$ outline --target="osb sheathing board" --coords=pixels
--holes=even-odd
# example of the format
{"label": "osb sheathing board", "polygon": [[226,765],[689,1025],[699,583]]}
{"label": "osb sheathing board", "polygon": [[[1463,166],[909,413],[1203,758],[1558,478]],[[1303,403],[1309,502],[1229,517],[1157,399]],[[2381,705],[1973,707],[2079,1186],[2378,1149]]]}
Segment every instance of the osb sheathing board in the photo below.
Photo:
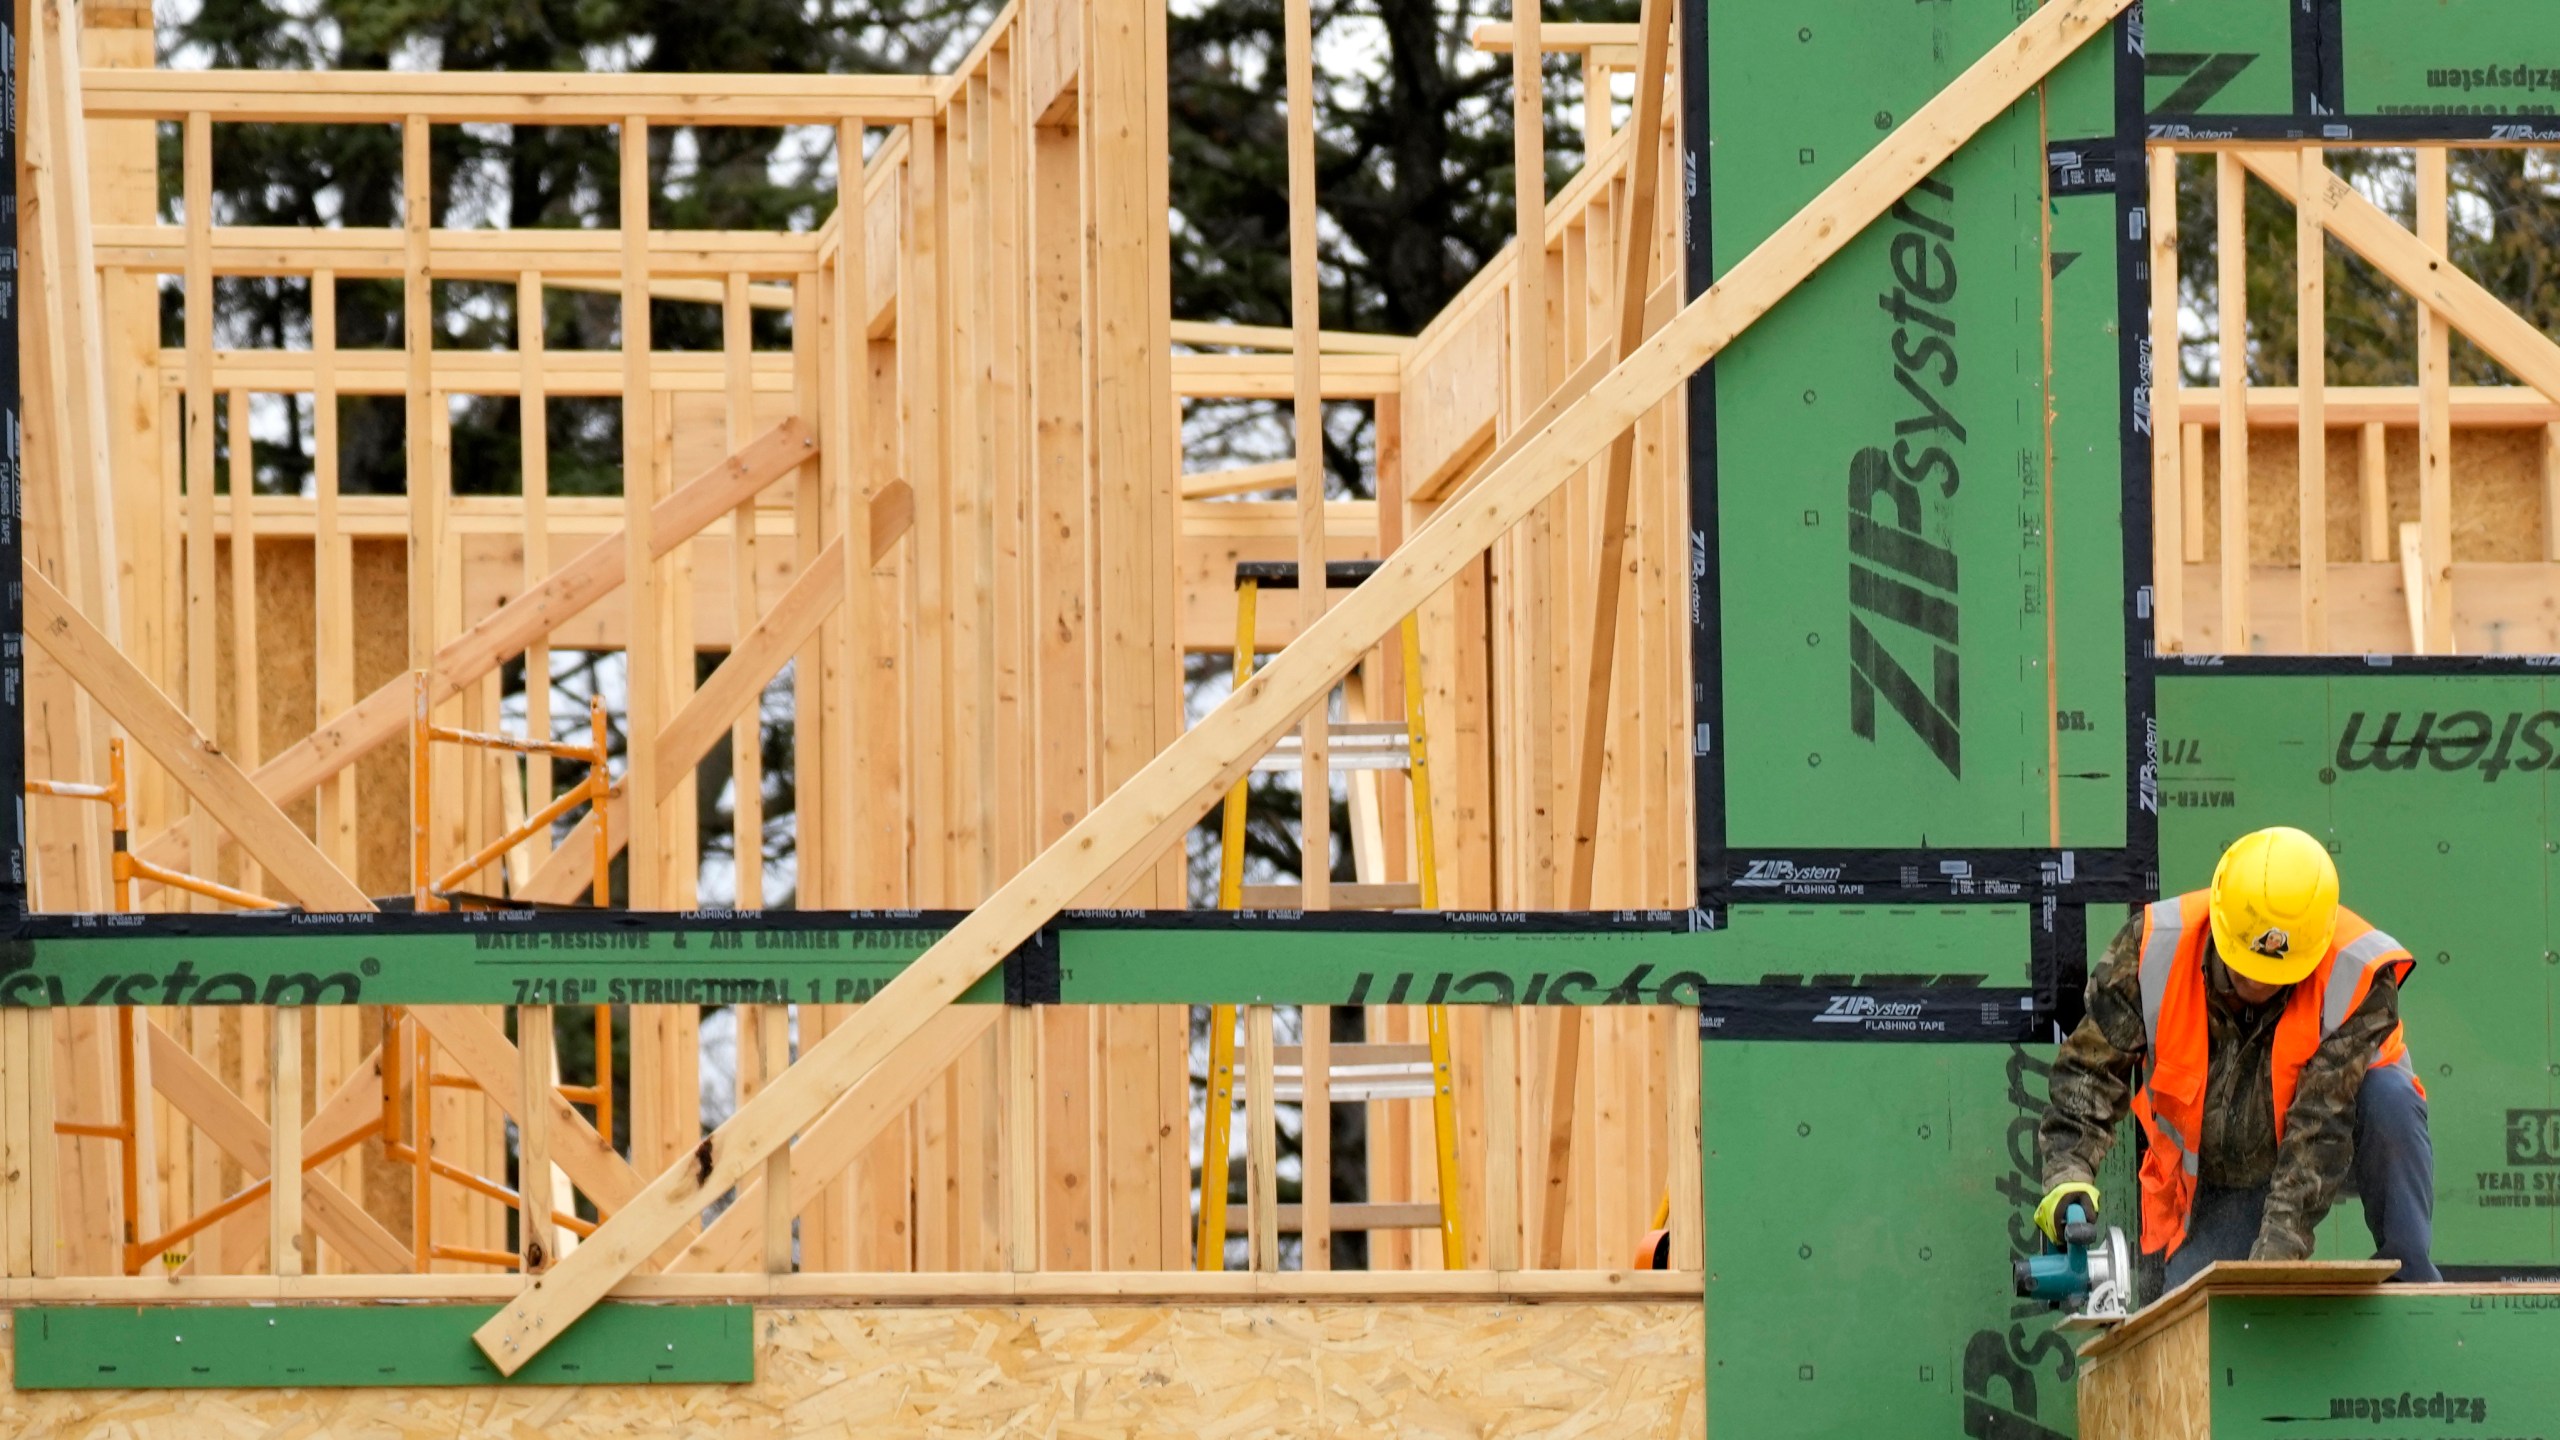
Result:
{"label": "osb sheathing board", "polygon": [[756,1379],[746,1386],[264,1391],[0,1392],[0,1434],[115,1437],[558,1436],[886,1437],[1007,1434],[1031,1436],[1702,1436],[1703,1309],[1695,1303],[1546,1305],[1276,1305],[1260,1307],[760,1310]]}
{"label": "osb sheathing board", "polygon": [[2087,1363],[2079,1383],[2080,1440],[2198,1440],[2208,1434],[2210,1314],[2199,1305],[2123,1348]]}

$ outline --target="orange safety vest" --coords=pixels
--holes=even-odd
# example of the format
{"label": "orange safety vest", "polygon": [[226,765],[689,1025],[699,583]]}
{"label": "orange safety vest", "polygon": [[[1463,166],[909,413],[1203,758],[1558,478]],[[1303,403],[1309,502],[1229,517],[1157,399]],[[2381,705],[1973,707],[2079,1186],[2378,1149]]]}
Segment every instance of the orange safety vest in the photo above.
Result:
{"label": "orange safety vest", "polygon": [[[2204,958],[2211,943],[2208,892],[2199,889],[2146,907],[2139,966],[2141,1003],[2149,1051],[2147,1075],[2131,1106],[2149,1141],[2140,1169],[2143,1249],[2152,1253],[2171,1253],[2184,1238],[2200,1170],[2198,1145],[2206,1120],[2203,1103],[2210,1053]],[[2361,1005],[2377,975],[2388,972],[2401,984],[2414,967],[2414,957],[2399,942],[2341,906],[2328,952],[2306,978],[2290,987],[2275,1031],[2271,1069],[2273,1112],[2279,1141],[2302,1069],[2325,1039]],[[2397,1066],[2415,1078],[2400,1025],[2379,1045],[2373,1067]]]}

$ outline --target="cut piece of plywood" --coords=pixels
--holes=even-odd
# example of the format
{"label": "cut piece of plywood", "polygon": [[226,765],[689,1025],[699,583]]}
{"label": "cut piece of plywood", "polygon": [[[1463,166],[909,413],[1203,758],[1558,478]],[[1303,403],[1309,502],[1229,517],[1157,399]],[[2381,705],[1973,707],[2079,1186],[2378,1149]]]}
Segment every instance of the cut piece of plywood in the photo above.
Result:
{"label": "cut piece of plywood", "polygon": [[2209,1435],[2210,1316],[2199,1306],[2183,1310],[2112,1353],[2085,1361],[2079,1384],[2079,1432],[2084,1440],[2200,1440]]}
{"label": "cut piece of plywood", "polygon": [[0,1386],[0,1431],[15,1434],[118,1434],[144,1440],[276,1434],[649,1436],[700,1432],[768,1437],[1017,1435],[1696,1436],[1703,1434],[1703,1314],[1695,1303],[1425,1304],[819,1309],[758,1308],[756,1378],[751,1384],[374,1390],[90,1391],[23,1392]]}

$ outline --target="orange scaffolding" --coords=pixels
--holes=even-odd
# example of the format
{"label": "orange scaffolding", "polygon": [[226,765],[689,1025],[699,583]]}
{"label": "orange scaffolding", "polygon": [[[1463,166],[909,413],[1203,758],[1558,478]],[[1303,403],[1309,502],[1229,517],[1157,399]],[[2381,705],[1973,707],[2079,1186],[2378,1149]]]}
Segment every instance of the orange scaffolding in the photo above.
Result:
{"label": "orange scaffolding", "polygon": [[[589,697],[590,741],[585,745],[457,729],[432,722],[428,671],[413,672],[412,745],[412,871],[414,903],[421,913],[446,910],[477,898],[456,894],[457,886],[586,803],[594,819],[594,906],[609,905],[611,852],[607,816],[612,787],[605,710],[601,695]],[[414,1268],[423,1274],[436,1259],[513,1268],[522,1263],[516,1254],[439,1243],[434,1239],[432,1185],[439,1178],[522,1211],[522,1198],[515,1190],[433,1155],[432,1094],[436,1088],[481,1091],[477,1080],[434,1069],[432,1039],[396,1007],[385,1014],[382,1131],[387,1156],[413,1167],[412,1244]],[[437,741],[528,757],[585,761],[588,769],[581,781],[440,877],[434,875],[430,853],[433,746]],[[557,1091],[565,1100],[594,1107],[597,1131],[611,1144],[613,1067],[611,1006],[593,1006],[596,1077],[592,1085],[560,1085]],[[555,1210],[554,1219],[577,1235],[592,1233],[593,1224]]]}

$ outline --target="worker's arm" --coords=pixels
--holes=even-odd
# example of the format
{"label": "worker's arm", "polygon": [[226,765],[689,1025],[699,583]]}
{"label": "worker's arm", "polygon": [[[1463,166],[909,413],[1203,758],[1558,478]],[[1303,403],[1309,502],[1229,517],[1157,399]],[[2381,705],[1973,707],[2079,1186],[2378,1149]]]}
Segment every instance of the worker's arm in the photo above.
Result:
{"label": "worker's arm", "polygon": [[2049,1101],[2039,1132],[2043,1183],[2047,1189],[2066,1182],[2093,1182],[2099,1165],[2110,1150],[2129,1103],[2132,1076],[2148,1048],[2140,1008],[2139,973],[2142,915],[2139,909],[2110,944],[2088,983],[2084,1018],[2060,1048],[2049,1079]]}
{"label": "worker's arm", "polygon": [[2399,1022],[2396,981],[2388,974],[2377,977],[2358,1008],[2326,1039],[2302,1069],[2290,1107],[2252,1259],[2297,1260],[2312,1255],[2314,1232],[2330,1209],[2352,1165],[2355,1112],[2358,1094],[2378,1049]]}

